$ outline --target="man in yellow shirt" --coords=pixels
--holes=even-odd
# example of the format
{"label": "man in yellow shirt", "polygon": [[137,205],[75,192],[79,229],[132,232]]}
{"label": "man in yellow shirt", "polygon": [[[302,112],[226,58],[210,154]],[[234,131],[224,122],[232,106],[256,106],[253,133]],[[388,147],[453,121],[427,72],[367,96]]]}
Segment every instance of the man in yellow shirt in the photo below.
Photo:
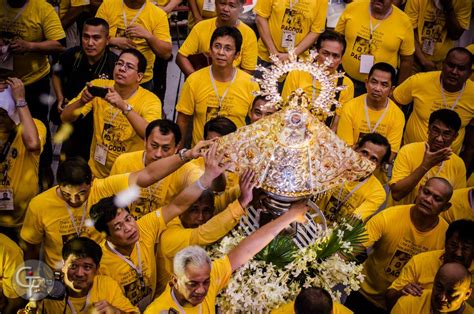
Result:
{"label": "man in yellow shirt", "polygon": [[20,247],[5,235],[0,232],[0,243],[2,243],[0,247],[0,311],[3,313],[15,313],[24,303],[14,288],[15,276],[16,270],[20,267],[23,262],[23,253]]}
{"label": "man in yellow shirt", "polygon": [[274,54],[282,61],[288,59],[288,49],[294,46],[296,55],[304,54],[313,45],[317,38],[325,29],[328,2],[323,0],[300,0],[296,1],[276,0],[258,0],[254,10],[256,17],[256,22],[260,36],[258,43],[258,51],[259,63],[265,65],[269,65],[270,60],[269,55]]}
{"label": "man in yellow shirt", "polygon": [[223,26],[235,27],[241,32],[242,38],[242,46],[239,55],[234,62],[234,65],[251,74],[255,70],[257,62],[257,39],[254,31],[243,22],[239,20],[239,16],[243,8],[244,0],[218,0],[216,4],[217,17],[205,20],[198,24],[193,28],[180,48],[176,57],[176,62],[186,77],[195,72],[196,70],[192,62],[188,57],[199,54],[205,54],[207,59],[210,47],[209,45],[212,35],[216,28]]}
{"label": "man in yellow shirt", "polygon": [[89,213],[91,206],[97,203],[100,199],[114,195],[135,185],[146,188],[174,171],[187,160],[197,157],[201,145],[197,145],[193,150],[152,162],[146,167],[136,172],[112,176],[104,179],[92,179],[92,174],[90,168],[84,160],[79,158],[73,158],[65,161],[59,165],[57,177],[58,185],[38,195],[30,202],[20,235],[26,246],[25,253],[26,259],[38,259],[40,246],[44,244],[44,260],[49,267],[58,270],[61,266],[61,249],[64,243],[72,237],[85,236],[97,241],[103,240],[103,236],[94,229],[90,223]]}
{"label": "man in yellow shirt", "polygon": [[452,188],[448,181],[442,178],[435,177],[428,180],[425,185],[420,188],[415,204],[398,206],[388,208],[377,214],[367,222],[366,227],[368,239],[363,245],[367,248],[372,247],[372,250],[363,265],[364,269],[365,280],[361,285],[361,289],[350,294],[345,305],[356,313],[378,313],[381,309],[386,311],[385,294],[391,283],[399,276],[400,272],[411,257],[419,253],[431,250],[443,249],[445,241],[445,235],[448,225],[444,220],[439,218],[440,213],[448,209],[450,205],[449,200],[452,194]]}
{"label": "man in yellow shirt", "polygon": [[[332,74],[337,72],[342,61],[342,57],[346,48],[346,40],[338,33],[331,30],[325,30],[318,38],[316,42],[316,48],[318,52],[317,63],[321,65],[328,59],[331,58],[332,62],[326,69]],[[287,76],[284,83],[282,94],[282,98],[286,100],[290,94],[298,88],[303,89],[308,97],[314,101],[319,95],[320,91],[320,85],[309,73],[301,71],[292,71]],[[354,86],[349,77],[345,76],[337,80],[337,86],[345,85],[346,89],[336,92],[335,99],[339,101],[343,105],[353,98],[354,94]],[[341,110],[334,109],[336,115],[326,120],[328,126],[335,130],[337,129],[337,124]]]}
{"label": "man in yellow shirt", "polygon": [[447,263],[440,267],[434,280],[433,290],[424,291],[421,297],[408,295],[401,298],[399,300],[391,312],[393,314],[431,313],[435,314],[440,313],[447,313],[468,314],[473,313],[474,309],[469,306],[466,301],[472,293],[471,284],[471,275],[464,265],[457,263]]}
{"label": "man in yellow shirt", "polygon": [[193,73],[185,82],[176,110],[178,111],[177,121],[184,139],[188,136],[191,124],[193,125],[192,136],[193,145],[203,138],[203,129],[206,122],[217,116],[227,117],[240,127],[245,125],[245,119],[248,113],[254,97],[252,93],[258,89],[258,84],[252,81],[249,74],[235,67],[233,63],[240,53],[242,42],[242,36],[239,30],[233,27],[223,26],[216,29],[211,37],[210,50],[212,65]]}
{"label": "man in yellow shirt", "polygon": [[21,80],[17,78],[9,78],[0,83],[0,194],[3,198],[0,202],[0,232],[4,233],[17,242],[20,229],[24,219],[27,206],[30,201],[38,192],[38,176],[40,155],[46,140],[46,129],[42,122],[32,118],[26,102],[25,89]]}
{"label": "man in yellow shirt", "polygon": [[353,81],[355,89],[355,97],[366,92],[364,83],[373,64],[380,62],[387,62],[393,67],[398,69],[398,85],[411,75],[414,51],[415,51],[413,30],[408,15],[392,4],[391,0],[376,1],[362,0],[350,3],[340,17],[335,30],[344,35],[348,46],[343,56],[342,63],[345,71]]}
{"label": "man in yellow shirt", "polygon": [[463,188],[455,190],[451,199],[452,206],[445,212],[441,216],[449,223],[462,219],[474,220],[474,190],[473,186],[468,188]]}
{"label": "man in yellow shirt", "polygon": [[[337,221],[344,217],[353,215],[358,217],[365,222],[377,211],[384,202],[386,198],[386,193],[382,185],[372,173],[371,175],[358,181],[352,182],[346,182],[339,188],[334,190],[317,202],[318,206],[323,209],[326,218],[332,221]],[[385,137],[377,133],[368,133],[356,144],[354,149],[361,155],[367,158],[375,163],[378,169],[384,164],[389,162],[391,151],[390,145]]]}
{"label": "man in yellow shirt", "polygon": [[275,107],[266,105],[268,101],[266,100],[266,96],[259,95],[254,98],[248,117],[248,120],[249,124],[253,123],[276,112],[277,110]]}
{"label": "man in yellow shirt", "polygon": [[[177,146],[181,139],[181,133],[177,124],[169,120],[160,120],[150,122],[145,131],[145,150],[127,153],[120,155],[114,163],[111,171],[111,175],[128,173],[141,170],[154,161],[171,156],[177,153]],[[187,163],[174,172],[163,179],[148,187],[141,189],[139,198],[133,202],[128,207],[130,212],[133,217],[137,219],[150,212],[166,205],[180,192],[187,186],[195,182],[201,175],[203,170],[199,169],[195,163]]]}
{"label": "man in yellow shirt", "polygon": [[389,183],[391,191],[391,199],[388,201],[394,204],[410,204],[414,202],[418,188],[424,184],[428,178],[436,176],[445,178],[450,182],[454,189],[464,188],[466,185],[466,169],[462,160],[452,152],[451,145],[457,136],[461,123],[459,116],[456,112],[448,109],[439,109],[431,114],[429,119],[428,136],[427,142],[420,142],[408,144],[402,147],[394,163],[392,178]]}
{"label": "man in yellow shirt", "polygon": [[62,255],[64,263],[62,270],[65,279],[63,279],[66,290],[64,299],[60,300],[44,299],[40,306],[39,313],[63,313],[67,314],[86,313],[139,313],[138,308],[134,307],[126,297],[124,296],[117,283],[110,277],[98,274],[102,256],[102,252],[100,246],[89,238],[80,237],[69,240],[62,249]]}
{"label": "man in yellow shirt", "polygon": [[343,106],[337,130],[337,135],[351,146],[357,144],[365,134],[376,132],[386,137],[390,144],[392,152],[390,158],[391,162],[400,148],[405,120],[404,114],[393,101],[389,99],[396,76],[395,70],[391,65],[381,62],[376,64],[371,68],[366,82],[367,94],[359,96],[348,102]]}
{"label": "man in yellow shirt", "polygon": [[470,270],[474,270],[474,234],[472,231],[474,227],[474,221],[463,220],[459,220],[450,224],[446,232],[446,240],[444,250],[440,250],[425,252],[413,256],[401,271],[399,276],[391,285],[387,291],[386,296],[387,306],[390,310],[399,298],[405,295],[411,295],[420,297],[425,289],[431,289],[433,286],[433,282],[436,273],[442,264],[455,262],[460,263]]}
{"label": "man in yellow shirt", "polygon": [[415,69],[417,72],[426,71],[435,71],[439,69],[449,49],[453,48],[455,43],[469,27],[472,7],[472,2],[467,1],[453,0],[443,1],[437,2],[429,0],[410,0],[406,2],[405,13],[408,15],[413,26],[415,39]]}
{"label": "man in yellow shirt", "polygon": [[[60,116],[63,122],[72,122],[93,110],[94,132],[90,153],[89,164],[95,177],[104,178],[108,176],[115,160],[121,153],[136,151],[142,148],[146,127],[149,121],[161,118],[161,102],[154,94],[138,85],[144,76],[147,62],[145,58],[138,50],[129,49],[122,52],[114,68],[114,80],[105,80],[99,79],[91,81],[75,99],[71,100]],[[96,93],[97,88],[100,93]]]}
{"label": "man in yellow shirt", "polygon": [[456,154],[460,153],[465,134],[465,128],[473,121],[474,115],[474,82],[469,80],[471,74],[472,60],[472,55],[466,48],[458,47],[450,50],[443,63],[442,70],[435,72],[419,73],[409,78],[400,85],[396,87],[393,93],[393,98],[399,105],[407,105],[413,103],[413,111],[409,117],[404,135],[404,144],[426,141],[428,132],[428,123],[430,114],[439,109],[448,109],[456,111],[459,115],[461,119],[461,125],[458,136],[452,145],[453,150]]}
{"label": "man in yellow shirt", "polygon": [[166,13],[150,1],[140,0],[105,0],[98,9],[96,16],[104,19],[109,23],[111,36],[109,44],[122,50],[134,48],[140,51],[146,57],[146,70],[143,71],[143,78],[140,84],[148,90],[153,90],[153,68],[155,61],[155,56],[166,60],[171,57],[172,47],[168,21]]}
{"label": "man in yellow shirt", "polygon": [[168,285],[163,293],[146,309],[145,314],[154,314],[163,311],[175,311],[172,313],[215,313],[216,296],[228,283],[234,271],[249,261],[256,254],[268,244],[272,239],[292,222],[304,222],[308,208],[303,201],[295,204],[284,214],[260,228],[242,241],[226,255],[212,262],[204,249],[197,246],[190,246],[178,252],[174,258],[173,265],[174,275],[172,285]]}
{"label": "man in yellow shirt", "polygon": [[99,232],[105,233],[107,239],[101,244],[104,255],[102,263],[101,273],[108,275],[115,279],[131,302],[143,311],[151,302],[156,290],[156,264],[154,248],[162,232],[166,229],[166,225],[174,218],[183,213],[196,201],[203,192],[209,188],[214,178],[220,175],[226,167],[221,163],[223,156],[216,157],[216,145],[213,145],[206,155],[206,165],[204,173],[196,182],[187,187],[173,199],[171,203],[159,209],[144,216],[137,221],[130,214],[127,208],[119,208],[114,202],[113,197],[103,199],[91,208],[91,216],[94,221],[94,227]]}

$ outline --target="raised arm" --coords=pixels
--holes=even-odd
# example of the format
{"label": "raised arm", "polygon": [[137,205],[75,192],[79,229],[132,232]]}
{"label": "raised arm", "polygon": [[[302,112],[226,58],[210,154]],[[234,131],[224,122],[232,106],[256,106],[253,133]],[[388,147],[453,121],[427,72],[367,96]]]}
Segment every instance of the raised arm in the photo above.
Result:
{"label": "raised arm", "polygon": [[89,92],[87,88],[86,88],[80,93],[81,97],[76,101],[67,105],[62,112],[60,117],[63,122],[73,122],[77,120],[80,115],[80,108],[81,108],[89,102],[93,100],[94,96]]}

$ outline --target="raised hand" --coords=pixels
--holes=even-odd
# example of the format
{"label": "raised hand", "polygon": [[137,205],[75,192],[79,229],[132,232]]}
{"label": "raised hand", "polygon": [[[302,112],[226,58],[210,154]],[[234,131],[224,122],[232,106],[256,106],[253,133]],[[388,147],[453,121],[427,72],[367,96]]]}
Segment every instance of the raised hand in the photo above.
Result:
{"label": "raised hand", "polygon": [[241,176],[239,181],[240,191],[241,193],[238,199],[239,202],[242,207],[242,208],[246,208],[253,198],[253,189],[256,185],[257,184],[256,175],[254,171],[250,169],[246,169],[242,175]]}

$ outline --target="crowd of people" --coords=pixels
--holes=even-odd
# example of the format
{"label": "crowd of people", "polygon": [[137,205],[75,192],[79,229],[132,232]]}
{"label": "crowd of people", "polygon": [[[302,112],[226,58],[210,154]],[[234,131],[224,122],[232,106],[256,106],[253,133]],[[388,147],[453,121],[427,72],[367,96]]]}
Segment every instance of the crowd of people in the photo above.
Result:
{"label": "crowd of people", "polygon": [[[255,188],[258,174],[247,168],[240,176],[226,170],[225,156],[218,154],[215,140],[277,112],[264,97],[253,94],[261,88],[253,79],[263,77],[256,64],[269,68],[277,59],[282,62],[290,59],[289,51],[304,58],[314,48],[318,53],[314,62],[325,66],[328,74],[345,71],[333,84],[344,87],[333,94],[341,105],[322,121],[346,143],[377,166],[371,175],[355,182],[346,182],[317,201],[329,222],[355,216],[365,223],[367,255],[357,257],[365,277],[360,289],[336,303],[322,287],[303,287],[295,300],[269,312],[276,313],[466,313],[474,313],[472,293],[474,264],[474,109],[473,44],[463,48],[456,43],[470,25],[472,6],[471,0],[355,0],[347,5],[333,30],[326,27],[328,0],[257,0],[254,8],[256,28],[239,20],[245,0],[189,0],[188,34],[173,60],[169,16],[182,0],[115,0],[93,1],[0,0],[0,252],[0,313],[14,313],[25,308],[34,313],[217,313],[216,299],[230,281],[233,272],[250,260],[292,222],[304,223],[308,207],[304,201],[293,203],[288,211],[260,227],[222,258],[212,261],[204,249],[234,229],[249,206],[261,206],[262,190]],[[18,270],[24,261],[42,261],[59,276],[65,292],[33,303],[18,291]],[[319,96],[322,86],[309,72],[294,71],[281,78],[278,86],[284,100],[300,87],[311,101]],[[166,84],[168,62],[175,62],[186,78],[175,107],[176,121],[165,118],[164,93],[173,92]],[[62,146],[57,171],[53,174],[53,144]],[[137,193],[132,202],[119,202],[120,195]]]}

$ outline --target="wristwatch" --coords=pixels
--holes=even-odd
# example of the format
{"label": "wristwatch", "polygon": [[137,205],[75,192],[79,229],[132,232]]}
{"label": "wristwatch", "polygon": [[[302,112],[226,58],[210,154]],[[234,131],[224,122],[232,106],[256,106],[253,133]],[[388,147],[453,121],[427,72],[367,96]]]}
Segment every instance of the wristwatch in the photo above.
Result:
{"label": "wristwatch", "polygon": [[133,108],[132,107],[130,104],[127,104],[126,110],[125,108],[122,112],[126,117],[128,115],[130,111],[132,111]]}
{"label": "wristwatch", "polygon": [[189,161],[190,160],[186,158],[184,154],[189,150],[185,148],[184,148],[178,151],[178,155],[181,160],[185,162]]}
{"label": "wristwatch", "polygon": [[19,99],[21,100],[16,101],[16,107],[19,108],[25,107],[27,106],[27,102],[23,99]]}

